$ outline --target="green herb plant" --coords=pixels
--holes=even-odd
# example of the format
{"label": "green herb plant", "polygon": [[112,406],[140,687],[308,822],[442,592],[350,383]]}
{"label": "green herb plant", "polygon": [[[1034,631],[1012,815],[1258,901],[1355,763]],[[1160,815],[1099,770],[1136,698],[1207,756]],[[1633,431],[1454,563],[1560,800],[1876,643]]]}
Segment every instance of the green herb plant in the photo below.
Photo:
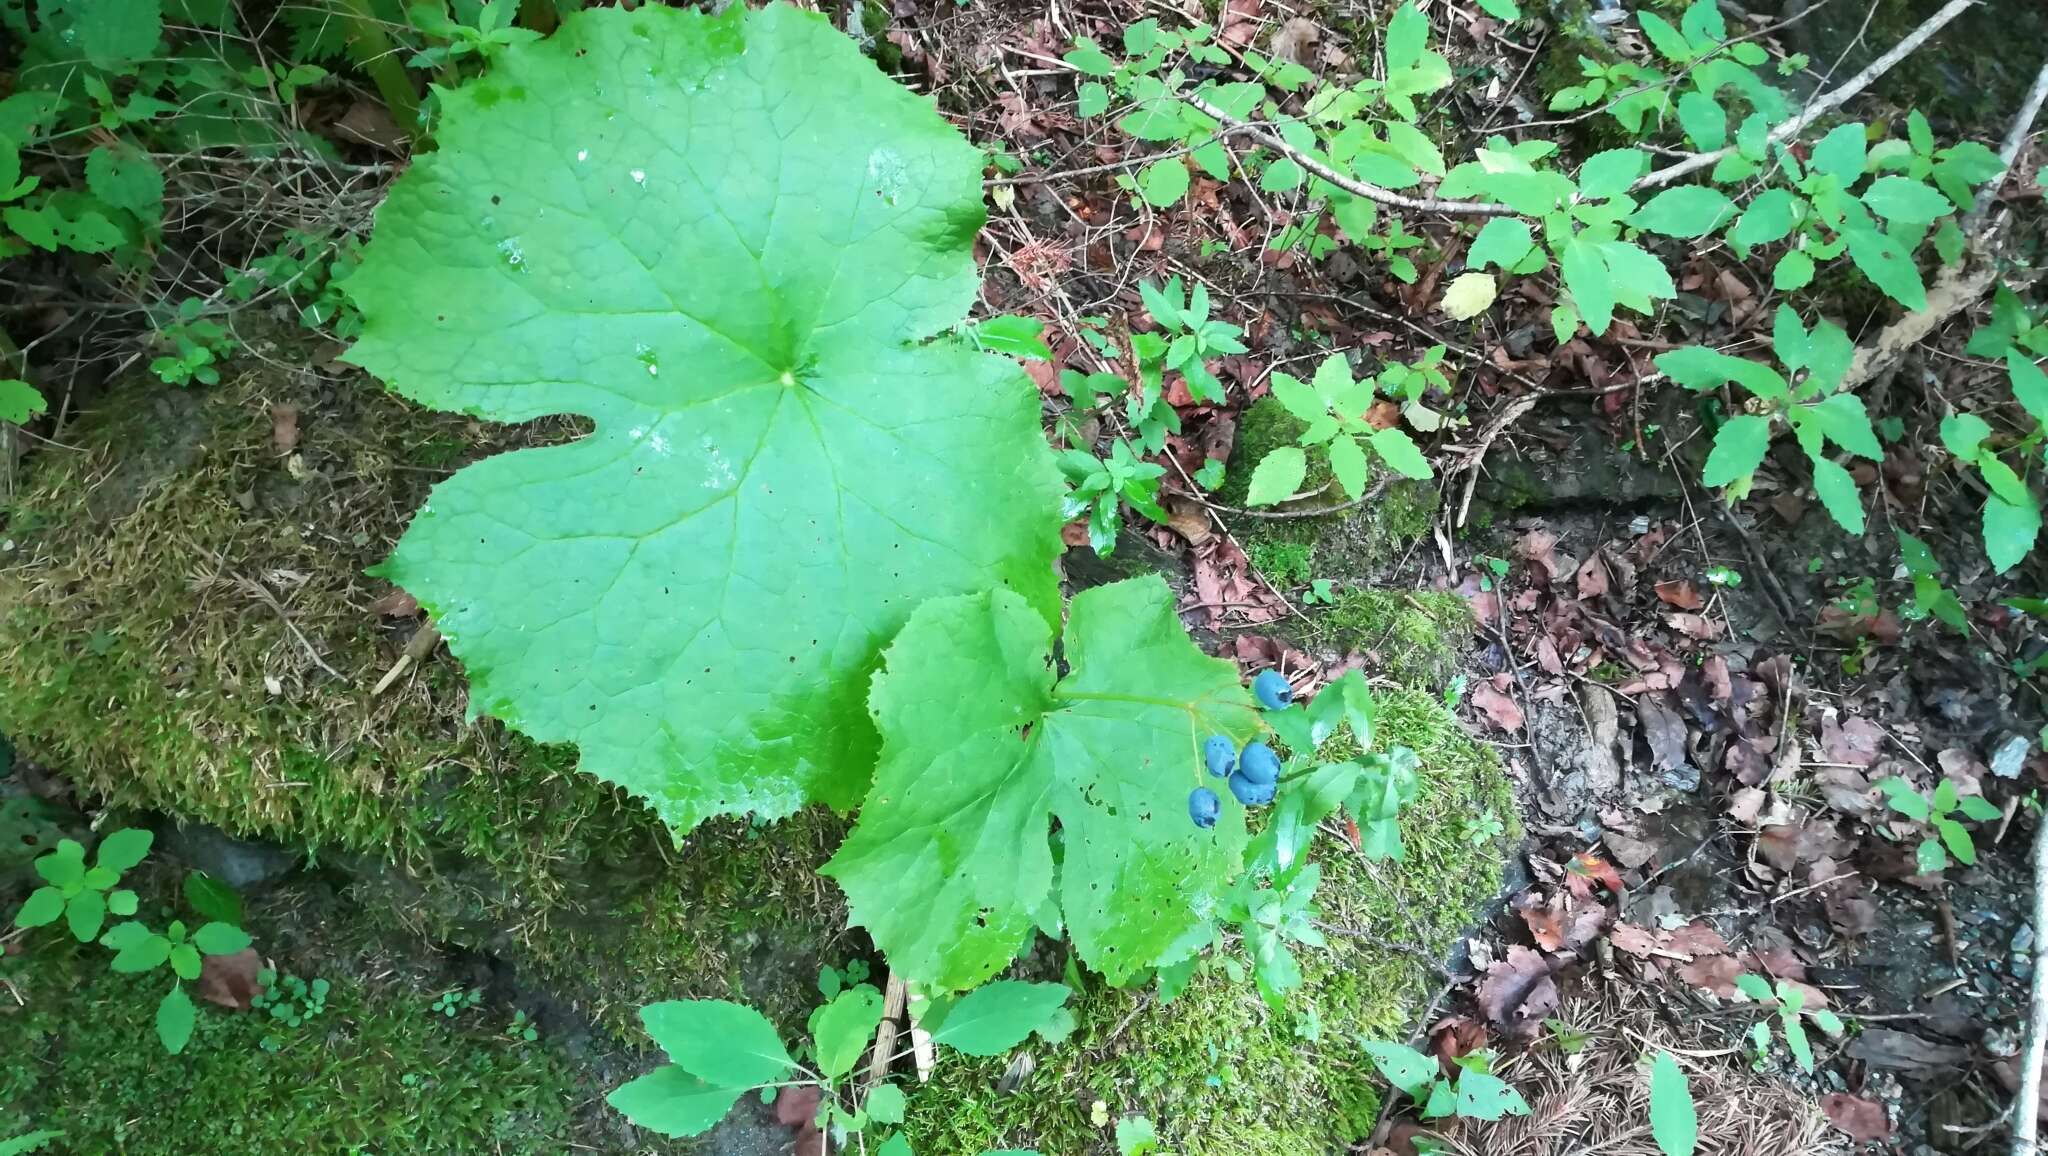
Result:
{"label": "green herb plant", "polygon": [[[1376,377],[1354,380],[1349,362],[1343,353],[1332,354],[1321,363],[1309,383],[1277,370],[1271,377],[1272,394],[1289,413],[1306,424],[1295,445],[1272,448],[1254,467],[1246,494],[1249,505],[1269,505],[1295,498],[1307,474],[1311,450],[1324,454],[1337,485],[1352,502],[1364,498],[1374,458],[1405,478],[1424,479],[1434,476],[1430,464],[1407,432],[1395,426],[1379,427],[1372,421],[1375,402],[1379,400],[1382,382],[1411,371],[1405,366]],[[1443,349],[1439,346],[1421,364],[1432,370]]]}
{"label": "green herb plant", "polygon": [[1086,450],[1072,449],[1062,452],[1058,463],[1072,487],[1061,513],[1070,519],[1087,515],[1090,547],[1100,556],[1112,554],[1121,522],[1120,507],[1126,504],[1155,523],[1165,524],[1169,518],[1157,499],[1158,479],[1165,473],[1164,467],[1139,459],[1127,441],[1119,438],[1113,445],[1110,459],[1100,459]]}
{"label": "green herb plant", "polygon": [[480,1006],[483,994],[481,989],[469,989],[455,988],[441,992],[430,1003],[430,1013],[450,1019]]}
{"label": "green herb plant", "polygon": [[130,920],[108,930],[100,939],[101,945],[116,952],[110,966],[116,973],[141,975],[168,969],[173,975],[171,986],[159,1004],[155,1020],[156,1033],[165,1050],[174,1056],[184,1050],[196,1025],[196,1007],[182,985],[199,978],[203,968],[203,956],[233,955],[251,946],[251,938],[237,926],[211,921],[191,931],[182,920],[172,920],[163,933],[154,932],[142,922]]}
{"label": "green herb plant", "polygon": [[1923,794],[1902,777],[1890,776],[1874,784],[1884,796],[1888,807],[1913,822],[1927,825],[1933,831],[1917,845],[1916,864],[1921,874],[1932,874],[1947,868],[1951,856],[1965,865],[1976,863],[1976,851],[1971,833],[1961,820],[1983,822],[1999,818],[2003,812],[1980,795],[1962,796],[1953,780],[1944,777],[1931,792]]}
{"label": "green herb plant", "polygon": [[[668,1001],[641,1008],[642,1025],[671,1061],[611,1092],[606,1102],[643,1128],[671,1137],[698,1136],[718,1123],[743,1095],[754,1094],[767,1103],[795,1088],[815,1087],[820,1095],[816,1126],[828,1133],[834,1150],[848,1148],[849,1139],[903,1123],[907,1096],[897,1083],[867,1080],[855,1071],[873,1043],[885,1011],[883,996],[873,985],[858,983],[840,990],[809,1015],[808,1037],[791,1052],[771,1022],[746,1005],[720,1000]],[[996,1056],[1022,1044],[1035,1033],[1063,1037],[1073,1024],[1065,1005],[1072,991],[1063,984],[1006,980],[986,985],[957,1000],[946,995],[921,1001],[918,1021],[935,1044],[972,1056]],[[881,1152],[910,1153],[900,1133],[879,1137]]]}
{"label": "green herb plant", "polygon": [[258,990],[251,1001],[252,1008],[267,1015],[273,1023],[273,1028],[258,1043],[265,1052],[280,1051],[287,1039],[280,1030],[295,1030],[323,1015],[331,984],[321,977],[310,981],[265,967],[257,973]]}
{"label": "green herb plant", "polygon": [[145,829],[125,828],[111,832],[99,843],[91,867],[87,866],[84,845],[70,839],[61,840],[56,848],[35,860],[33,867],[46,884],[31,893],[15,915],[14,926],[32,929],[50,924],[62,917],[74,938],[83,944],[98,938],[107,915],[126,918],[135,915],[139,903],[135,891],[119,887],[122,875],[144,861],[153,842],[153,833]]}
{"label": "green herb plant", "polygon": [[[1943,419],[1938,431],[1944,445],[1959,464],[1973,465],[1987,493],[1981,515],[1981,534],[1987,556],[2000,574],[2009,571],[2030,553],[2040,533],[2042,504],[2022,471],[2031,471],[2048,437],[2048,376],[2022,348],[2012,345],[2003,352],[2013,396],[2031,420],[2031,428],[2015,439],[1995,433],[1988,421],[1974,413],[1953,413]],[[2020,463],[2018,469],[2008,463],[2008,456]]]}
{"label": "green herb plant", "polygon": [[1424,1121],[1452,1117],[1495,1122],[1509,1115],[1526,1116],[1531,1112],[1526,1100],[1504,1080],[1492,1072],[1493,1054],[1483,1049],[1452,1060],[1452,1072],[1445,1076],[1437,1059],[1403,1044],[1363,1039],[1361,1045],[1385,1080],[1415,1103]]}
{"label": "green herb plant", "polygon": [[1767,365],[1702,346],[1690,346],[1657,355],[1654,363],[1678,384],[1699,392],[1736,384],[1747,396],[1717,431],[1700,480],[1708,486],[1727,487],[1734,497],[1746,493],[1778,427],[1788,427],[1812,466],[1814,491],[1834,521],[1852,534],[1862,534],[1866,519],[1853,477],[1826,452],[1829,445],[1871,460],[1880,460],[1884,453],[1860,396],[1838,389],[1855,353],[1853,343],[1839,327],[1822,320],[1809,331],[1789,305],[1780,305],[1775,316],[1772,344],[1783,373]]}
{"label": "green herb plant", "polygon": [[1904,531],[1897,531],[1903,566],[1913,584],[1913,599],[1900,613],[1910,620],[1922,620],[1932,617],[1962,633],[1969,633],[1969,623],[1965,609],[1955,593],[1940,583],[1940,567],[1930,547],[1920,539]]}
{"label": "green herb plant", "polygon": [[[1825,1008],[1805,1009],[1805,994],[1799,987],[1781,979],[1774,982],[1753,974],[1741,974],[1734,979],[1734,986],[1749,999],[1773,1007],[1778,1029],[1795,1061],[1803,1072],[1814,1072],[1814,1058],[1804,1021],[1811,1018],[1814,1025],[1830,1036],[1840,1036],[1845,1026],[1836,1014]],[[1754,1024],[1748,1035],[1756,1054],[1754,1063],[1757,1069],[1762,1071],[1773,1040],[1772,1018],[1767,1018]]]}

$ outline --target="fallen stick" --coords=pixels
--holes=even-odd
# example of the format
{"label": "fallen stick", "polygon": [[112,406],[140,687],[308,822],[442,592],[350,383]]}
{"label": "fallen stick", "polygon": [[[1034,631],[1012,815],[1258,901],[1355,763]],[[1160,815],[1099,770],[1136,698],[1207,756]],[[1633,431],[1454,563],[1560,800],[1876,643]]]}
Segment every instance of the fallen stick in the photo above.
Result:
{"label": "fallen stick", "polygon": [[1874,340],[1857,348],[1839,389],[1852,390],[1872,379],[1960,311],[1968,310],[1991,289],[1996,280],[1996,262],[1987,255],[1975,254],[1957,266],[1943,266],[1928,291],[1926,308],[1908,313],[1879,332]]}
{"label": "fallen stick", "polygon": [[[1775,142],[1794,136],[1821,117],[1851,99],[1923,44],[1948,23],[1975,4],[1978,0],[1951,0],[1912,32],[1848,81],[1808,105],[1800,114],[1771,130],[1766,142]],[[1636,182],[1634,189],[1655,188],[1712,165],[1735,151],[1736,146],[1731,145],[1712,152],[1698,154],[1653,172]]]}
{"label": "fallen stick", "polygon": [[[2048,1045],[2048,970],[2038,951],[2031,978],[2031,993],[2026,1046],[2020,1058],[2020,1082],[2015,1102],[2012,1156],[2036,1156],[2040,1150],[2037,1142],[2044,1045]],[[2034,885],[2032,925],[2038,931],[2048,927],[2048,815],[2038,816],[2033,855]]]}

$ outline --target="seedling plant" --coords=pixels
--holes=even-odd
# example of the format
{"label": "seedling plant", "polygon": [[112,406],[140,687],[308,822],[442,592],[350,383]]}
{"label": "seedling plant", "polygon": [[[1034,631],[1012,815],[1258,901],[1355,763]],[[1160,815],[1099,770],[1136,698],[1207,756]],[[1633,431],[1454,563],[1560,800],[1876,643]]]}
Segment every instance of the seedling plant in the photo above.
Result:
{"label": "seedling plant", "polygon": [[1931,827],[1931,833],[1916,846],[1916,865],[1921,874],[1933,874],[1947,868],[1951,856],[1965,865],[1975,865],[1976,849],[1972,835],[1962,820],[1983,822],[2001,818],[2002,811],[1981,795],[1962,796],[1953,779],[1944,778],[1929,792],[1923,794],[1902,777],[1892,776],[1880,780],[1875,784],[1891,810],[1914,822]]}

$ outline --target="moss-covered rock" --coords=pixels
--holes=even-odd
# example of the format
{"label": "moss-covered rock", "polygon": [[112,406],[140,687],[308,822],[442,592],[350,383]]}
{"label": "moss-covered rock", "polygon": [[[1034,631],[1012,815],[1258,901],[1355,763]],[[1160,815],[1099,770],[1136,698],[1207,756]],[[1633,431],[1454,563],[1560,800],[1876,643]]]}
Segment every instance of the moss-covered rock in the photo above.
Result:
{"label": "moss-covered rock", "polygon": [[1458,819],[1490,810],[1512,824],[1512,795],[1492,750],[1470,737],[1433,695],[1400,691],[1384,698],[1381,717],[1383,741],[1413,746],[1422,759],[1424,790],[1401,822],[1408,849],[1404,863],[1373,865],[1326,838],[1314,853],[1324,872],[1318,895],[1330,947],[1300,952],[1305,981],[1280,1014],[1269,1011],[1249,981],[1233,982],[1220,967],[1204,970],[1178,999],[1162,1004],[1153,991],[1089,988],[1076,999],[1077,1031],[1064,1045],[1035,1049],[1036,1068],[1013,1095],[993,1091],[1009,1060],[945,1056],[932,1083],[912,1095],[911,1131],[918,1151],[973,1153],[987,1148],[1018,1147],[1071,1156],[1113,1152],[1113,1121],[1130,1113],[1153,1119],[1168,1150],[1190,1156],[1290,1156],[1340,1152],[1369,1132],[1378,1109],[1370,1066],[1356,1045],[1357,1037],[1404,1038],[1427,996],[1428,975],[1403,947],[1441,953],[1498,888],[1501,846],[1471,844]]}
{"label": "moss-covered rock", "polygon": [[[390,589],[362,572],[383,557],[431,484],[472,456],[566,435],[566,424],[510,429],[415,410],[361,377],[282,376],[263,370],[199,393],[137,383],[66,431],[79,453],[46,453],[5,512],[0,560],[0,734],[106,806],[157,812],[311,849],[319,861],[347,866],[387,921],[535,969],[631,1041],[630,1008],[651,998],[739,995],[775,1007],[793,1006],[846,925],[838,893],[815,876],[842,824],[827,814],[803,814],[768,833],[736,820],[707,823],[678,847],[640,805],[574,770],[574,750],[538,745],[488,719],[466,720],[466,685],[453,659],[432,657],[379,696],[371,688],[403,655],[416,624],[371,608]],[[289,410],[296,441],[280,449],[278,409]]]}
{"label": "moss-covered rock", "polygon": [[[1311,577],[1356,581],[1387,569],[1407,546],[1427,532],[1441,499],[1434,483],[1397,480],[1371,502],[1325,516],[1267,517],[1261,512],[1230,518],[1232,530],[1261,574],[1283,587],[1305,584]],[[1267,396],[1242,414],[1219,501],[1241,507],[1254,466],[1273,448],[1294,444],[1306,426],[1275,399]],[[1278,511],[1291,513],[1345,505],[1333,483],[1325,455],[1313,451],[1303,491],[1314,494]]]}
{"label": "moss-covered rock", "polygon": [[1322,648],[1340,655],[1361,654],[1371,658],[1373,674],[1408,686],[1439,687],[1456,674],[1459,657],[1470,643],[1476,624],[1466,599],[1446,592],[1354,588],[1339,594],[1335,603],[1315,608],[1309,618],[1308,637]]}
{"label": "moss-covered rock", "polygon": [[428,1012],[432,994],[396,984],[335,983],[323,1014],[292,1030],[259,1013],[231,1014],[203,1007],[193,1039],[179,1057],[161,1051],[151,1022],[164,982],[109,972],[105,950],[44,934],[23,955],[0,962],[0,970],[22,1002],[0,1018],[7,1044],[0,1048],[0,1140],[32,1127],[63,1131],[62,1151],[159,1156],[238,1152],[267,1153],[560,1154],[590,1139],[574,1117],[592,1090],[549,1045],[513,1039],[479,1013],[455,1020]]}

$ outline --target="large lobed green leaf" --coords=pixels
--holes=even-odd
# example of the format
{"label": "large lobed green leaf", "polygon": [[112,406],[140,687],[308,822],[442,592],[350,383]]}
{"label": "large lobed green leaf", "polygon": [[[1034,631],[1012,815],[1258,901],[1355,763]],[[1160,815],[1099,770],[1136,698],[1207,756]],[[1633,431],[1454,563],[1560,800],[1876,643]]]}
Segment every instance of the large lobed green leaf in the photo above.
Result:
{"label": "large lobed green leaf", "polygon": [[961,322],[977,291],[970,242],[983,219],[978,154],[920,98],[888,81],[821,17],[785,6],[734,7],[718,18],[656,6],[575,14],[551,38],[504,51],[486,78],[443,94],[439,146],[395,185],[349,289],[365,320],[351,358],[418,402],[504,422],[578,413],[594,425],[579,441],[486,459],[439,485],[382,571],[427,606],[469,672],[475,706],[542,740],[578,743],[586,770],[642,796],[679,832],[716,813],[786,814],[813,800],[849,807],[865,790],[877,743],[863,700],[880,648],[926,598],[1005,586],[1046,619],[1056,617],[1057,475],[1038,428],[1036,394],[1014,364],[936,335]]}
{"label": "large lobed green leaf", "polygon": [[[1208,735],[1223,734],[1242,744],[1261,728],[1233,664],[1201,654],[1178,623],[1169,589],[1155,576],[1088,590],[1074,598],[1063,648],[1069,674],[1057,676],[1046,622],[1009,590],[932,601],[919,609],[890,648],[870,701],[884,740],[881,761],[858,824],[824,871],[842,883],[854,922],[867,927],[898,975],[948,989],[973,986],[1009,964],[1035,926],[1065,925],[1082,959],[1117,984],[1188,955],[1240,868],[1245,841],[1244,810],[1225,795],[1223,816],[1212,831],[1194,827],[1187,814],[1188,792],[1206,783],[1199,747]],[[1063,858],[1055,871],[1052,819],[1059,821]]]}

